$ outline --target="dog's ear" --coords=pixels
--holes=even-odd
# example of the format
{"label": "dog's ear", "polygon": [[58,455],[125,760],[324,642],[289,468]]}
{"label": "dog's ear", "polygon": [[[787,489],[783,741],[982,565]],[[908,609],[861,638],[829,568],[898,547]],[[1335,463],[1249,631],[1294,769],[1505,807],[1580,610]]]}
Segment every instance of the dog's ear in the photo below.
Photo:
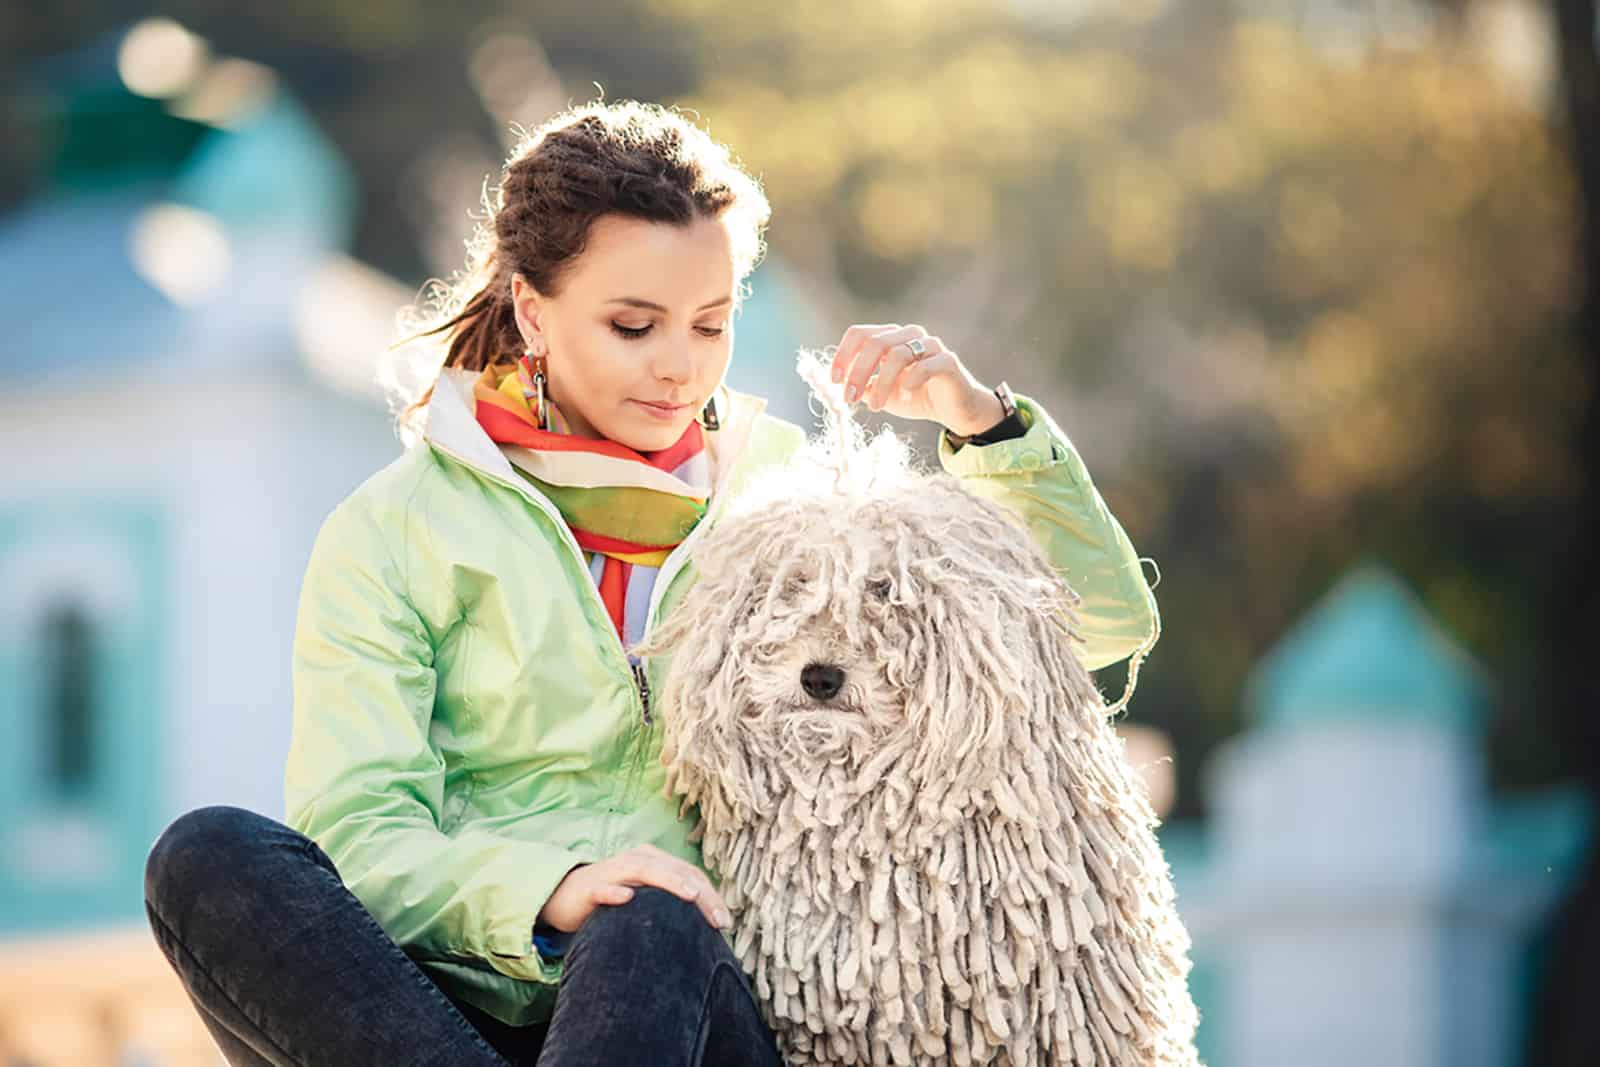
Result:
{"label": "dog's ear", "polygon": [[718,811],[746,809],[758,801],[760,768],[751,767],[735,721],[741,703],[737,690],[744,682],[740,647],[748,638],[749,620],[762,606],[766,593],[751,547],[760,540],[759,521],[752,518],[722,522],[699,537],[690,557],[695,573],[681,601],[629,650],[635,655],[652,660],[658,686],[652,697],[662,729],[662,762],[667,765],[668,789],[699,805],[712,804]]}
{"label": "dog's ear", "polygon": [[[631,654],[658,660],[670,665],[667,675],[677,674],[677,654],[687,646],[691,651],[693,663],[684,667],[698,672],[702,684],[720,671],[731,640],[742,632],[742,626],[758,609],[762,592],[747,575],[701,570],[706,564],[714,568],[726,566],[716,543],[697,548],[691,562],[694,570],[689,576],[689,585],[680,602],[657,623],[643,639],[628,647]],[[708,582],[703,573],[715,575]]]}
{"label": "dog's ear", "polygon": [[894,673],[909,679],[906,703],[908,726],[919,738],[910,772],[918,787],[943,808],[963,808],[1006,775],[1016,773],[1012,757],[1020,749],[1047,743],[1051,730],[1075,728],[1052,717],[1099,698],[1075,653],[1078,597],[1056,572],[1020,521],[997,504],[968,493],[951,480],[933,478],[922,492],[938,499],[925,513],[937,516],[925,525],[910,603],[895,624],[901,637],[887,654],[907,657]]}
{"label": "dog's ear", "polygon": [[1005,772],[999,761],[1010,729],[1033,715],[1037,688],[1045,683],[1039,676],[1027,615],[1038,608],[1006,596],[1018,584],[1008,579],[986,585],[973,576],[953,582],[947,590],[929,590],[942,601],[930,611],[926,606],[909,616],[914,632],[908,646],[918,657],[906,702],[907,727],[918,737],[911,775],[921,789],[983,789],[994,775]]}

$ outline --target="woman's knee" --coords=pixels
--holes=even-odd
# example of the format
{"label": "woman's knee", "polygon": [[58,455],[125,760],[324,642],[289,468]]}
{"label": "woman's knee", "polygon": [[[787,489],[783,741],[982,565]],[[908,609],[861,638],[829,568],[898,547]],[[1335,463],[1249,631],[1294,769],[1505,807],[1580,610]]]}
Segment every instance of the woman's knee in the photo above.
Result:
{"label": "woman's knee", "polygon": [[229,805],[214,805],[193,809],[171,822],[152,846],[146,858],[144,888],[147,905],[169,916],[188,909],[185,902],[238,890],[240,879],[246,879],[263,866],[263,859],[276,847],[300,837],[296,832],[273,819],[247,809]]}
{"label": "woman's knee", "polygon": [[708,966],[726,953],[731,958],[731,952],[721,934],[707,919],[697,904],[667,890],[652,886],[636,886],[630,900],[620,905],[601,905],[592,912],[579,931],[578,939],[585,943],[585,952],[614,947],[630,954],[648,954],[657,959],[704,959]]}

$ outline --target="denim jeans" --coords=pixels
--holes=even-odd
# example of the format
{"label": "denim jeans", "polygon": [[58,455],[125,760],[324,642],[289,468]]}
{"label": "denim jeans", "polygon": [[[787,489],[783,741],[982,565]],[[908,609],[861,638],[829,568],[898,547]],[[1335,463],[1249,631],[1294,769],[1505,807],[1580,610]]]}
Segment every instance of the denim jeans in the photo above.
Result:
{"label": "denim jeans", "polygon": [[513,1027],[449,996],[390,938],[341,880],[333,862],[313,841],[282,823],[243,808],[221,805],[190,810],[167,827],[152,848],[146,862],[145,904],[152,931],[226,1059],[235,1067],[458,1065],[466,1067],[617,1065],[780,1065],[776,1042],[729,947],[696,906],[665,890],[640,885],[625,905],[597,907],[571,940],[553,1017],[547,1024]]}

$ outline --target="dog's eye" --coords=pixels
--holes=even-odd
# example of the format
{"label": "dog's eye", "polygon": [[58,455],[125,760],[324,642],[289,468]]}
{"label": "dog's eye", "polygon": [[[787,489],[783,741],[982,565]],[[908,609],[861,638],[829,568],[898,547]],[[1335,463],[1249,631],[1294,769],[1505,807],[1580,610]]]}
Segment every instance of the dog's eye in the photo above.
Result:
{"label": "dog's eye", "polygon": [[880,600],[888,600],[892,589],[891,579],[883,578],[868,580],[866,587],[869,594]]}

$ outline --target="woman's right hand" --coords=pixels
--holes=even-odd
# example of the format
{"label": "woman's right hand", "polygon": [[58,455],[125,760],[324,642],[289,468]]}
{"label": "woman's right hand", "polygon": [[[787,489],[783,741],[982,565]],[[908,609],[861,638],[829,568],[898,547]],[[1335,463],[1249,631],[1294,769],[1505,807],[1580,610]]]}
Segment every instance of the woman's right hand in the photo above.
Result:
{"label": "woman's right hand", "polygon": [[696,904],[713,927],[724,928],[732,923],[727,908],[705,873],[696,866],[653,845],[641,844],[606,859],[577,866],[568,872],[541,910],[539,920],[563,932],[576,931],[598,905],[620,905],[632,898],[634,886],[647,885],[662,888]]}

